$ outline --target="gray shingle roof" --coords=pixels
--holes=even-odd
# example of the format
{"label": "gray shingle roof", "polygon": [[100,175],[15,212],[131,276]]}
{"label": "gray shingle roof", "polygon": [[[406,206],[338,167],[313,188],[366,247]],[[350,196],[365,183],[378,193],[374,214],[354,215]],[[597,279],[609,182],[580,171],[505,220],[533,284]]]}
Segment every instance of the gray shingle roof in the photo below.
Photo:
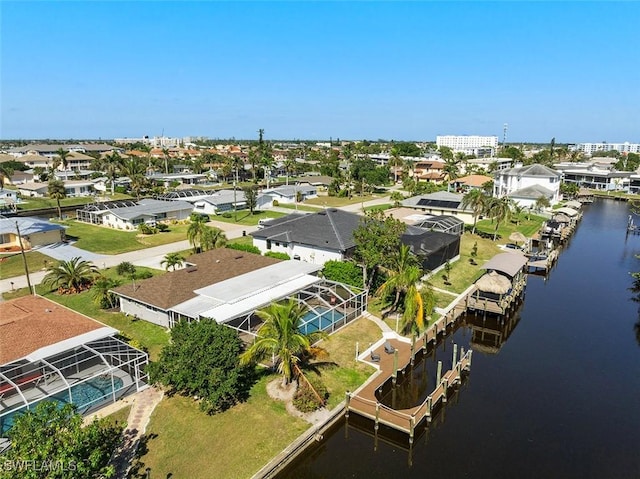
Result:
{"label": "gray shingle roof", "polygon": [[353,236],[354,230],[360,225],[361,219],[359,215],[332,208],[312,214],[304,215],[294,214],[278,219],[277,223],[268,226],[251,234],[254,238],[285,241],[339,251],[345,251],[356,246]]}
{"label": "gray shingle roof", "polygon": [[160,213],[164,213],[179,210],[187,210],[191,211],[193,209],[193,205],[185,201],[164,201],[152,199],[141,199],[138,205],[111,209],[111,213],[120,218],[125,219],[131,219],[143,216],[153,216]]}
{"label": "gray shingle roof", "polygon": [[554,193],[550,190],[540,185],[533,185],[511,192],[507,197],[513,197],[527,199],[537,199],[543,197],[552,198]]}

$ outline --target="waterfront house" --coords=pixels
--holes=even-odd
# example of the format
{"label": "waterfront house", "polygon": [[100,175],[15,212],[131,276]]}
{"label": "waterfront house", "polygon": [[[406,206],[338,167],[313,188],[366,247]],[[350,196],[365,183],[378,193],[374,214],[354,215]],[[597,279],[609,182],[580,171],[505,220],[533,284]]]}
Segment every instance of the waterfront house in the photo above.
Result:
{"label": "waterfront house", "polygon": [[484,185],[488,183],[493,181],[493,178],[488,176],[475,174],[465,176],[449,181],[449,183],[451,190],[460,193],[465,193],[473,189],[482,189]]}
{"label": "waterfront house", "polygon": [[[559,171],[554,170],[544,165],[536,164],[525,166],[519,164],[515,167],[495,172],[493,196],[499,198],[508,196],[519,202],[523,201],[523,205],[531,201],[532,196],[539,195],[546,195],[550,193],[550,202],[552,206],[561,201],[560,187],[562,175]],[[524,194],[522,190],[531,187],[536,187],[526,190]],[[541,186],[544,190],[540,189]]]}
{"label": "waterfront house", "polygon": [[403,207],[411,208],[420,212],[422,214],[437,215],[447,215],[456,217],[468,224],[474,223],[473,212],[470,208],[463,208],[462,204],[464,195],[463,194],[440,191],[434,193],[419,195],[404,199],[402,202]]}
{"label": "waterfront house", "polygon": [[15,414],[34,408],[40,401],[53,400],[59,403],[74,403],[80,413],[88,413],[108,403],[141,390],[147,386],[147,375],[144,369],[148,363],[147,354],[129,345],[118,338],[118,331],[42,297],[30,295],[0,303],[0,437],[4,437],[12,425]]}
{"label": "waterfront house", "polygon": [[173,327],[177,321],[197,321],[206,318],[231,327],[241,333],[254,336],[261,322],[255,311],[272,303],[288,298],[294,299],[310,309],[304,322],[317,328],[332,330],[359,316],[366,307],[366,293],[341,284],[325,280],[316,275],[322,266],[292,260],[286,261],[225,248],[220,248],[187,257],[187,267],[156,277],[116,287],[113,291],[119,298],[121,312],[166,327]]}

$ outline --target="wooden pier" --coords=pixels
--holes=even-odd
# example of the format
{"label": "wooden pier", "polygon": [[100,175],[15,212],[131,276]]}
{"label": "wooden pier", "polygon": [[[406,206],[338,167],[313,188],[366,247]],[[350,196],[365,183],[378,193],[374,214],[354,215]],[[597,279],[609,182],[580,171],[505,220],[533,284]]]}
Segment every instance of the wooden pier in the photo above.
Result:
{"label": "wooden pier", "polygon": [[[346,412],[347,418],[351,411],[374,421],[374,431],[378,430],[380,423],[409,435],[409,443],[413,442],[416,426],[424,420],[431,421],[434,409],[438,404],[447,402],[449,388],[458,385],[462,380],[463,374],[469,372],[471,367],[472,350],[465,351],[461,348],[461,358],[457,360],[457,345],[454,346],[452,369],[442,374],[442,362],[438,363],[437,385],[421,404],[407,409],[394,409],[379,402],[376,396],[376,391],[382,387],[385,382],[396,378],[399,352],[398,348],[390,361],[381,362],[381,372],[376,381],[371,382],[356,393],[346,395]],[[392,367],[388,368],[391,361]]]}

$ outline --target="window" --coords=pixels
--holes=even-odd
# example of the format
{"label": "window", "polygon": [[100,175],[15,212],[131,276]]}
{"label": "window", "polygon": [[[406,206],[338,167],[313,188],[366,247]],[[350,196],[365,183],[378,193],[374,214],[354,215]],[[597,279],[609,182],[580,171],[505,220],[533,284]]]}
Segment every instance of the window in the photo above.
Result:
{"label": "window", "polygon": [[267,239],[269,240],[266,240],[266,244],[267,250],[271,250],[272,244],[271,240]]}

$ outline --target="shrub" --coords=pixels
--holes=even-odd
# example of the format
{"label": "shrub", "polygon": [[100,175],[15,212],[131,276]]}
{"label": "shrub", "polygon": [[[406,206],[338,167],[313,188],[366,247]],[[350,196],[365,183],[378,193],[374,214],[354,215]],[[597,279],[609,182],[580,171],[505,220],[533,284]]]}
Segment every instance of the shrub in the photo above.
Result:
{"label": "shrub", "polygon": [[135,274],[137,280],[138,279],[147,279],[153,277],[153,273],[148,270],[143,270]]}
{"label": "shrub", "polygon": [[286,260],[290,260],[291,259],[289,255],[285,253],[279,252],[274,252],[270,251],[264,254],[264,256],[278,259]]}
{"label": "shrub", "polygon": [[232,213],[228,212],[224,212],[221,216],[225,218],[230,218],[232,217]]}
{"label": "shrub", "polygon": [[138,229],[142,235],[143,234],[148,235],[157,233],[157,229],[148,225],[144,223],[143,223],[138,226]]}
{"label": "shrub", "polygon": [[117,274],[121,276],[126,275],[131,275],[135,274],[136,270],[135,266],[132,263],[128,262],[121,262],[121,263],[117,265],[116,270]]}
{"label": "shrub", "polygon": [[277,199],[275,199],[272,201],[272,205],[275,206],[279,206],[279,203]]}
{"label": "shrub", "polygon": [[355,263],[338,261],[333,260],[325,263],[322,273],[326,279],[362,288],[363,284],[362,270],[360,266],[356,265]]}
{"label": "shrub", "polygon": [[169,230],[169,226],[167,224],[163,223],[159,223],[156,227],[158,231],[163,232],[165,232]]}
{"label": "shrub", "polygon": [[257,254],[261,254],[261,251],[256,247],[252,245],[243,244],[235,243],[231,243],[226,245],[226,248],[242,251],[244,251]]}
{"label": "shrub", "polygon": [[304,375],[313,388],[313,390],[304,378],[299,378],[299,385],[293,399],[294,406],[300,411],[304,413],[312,412],[324,406],[329,395],[326,387],[320,377],[316,375]]}

